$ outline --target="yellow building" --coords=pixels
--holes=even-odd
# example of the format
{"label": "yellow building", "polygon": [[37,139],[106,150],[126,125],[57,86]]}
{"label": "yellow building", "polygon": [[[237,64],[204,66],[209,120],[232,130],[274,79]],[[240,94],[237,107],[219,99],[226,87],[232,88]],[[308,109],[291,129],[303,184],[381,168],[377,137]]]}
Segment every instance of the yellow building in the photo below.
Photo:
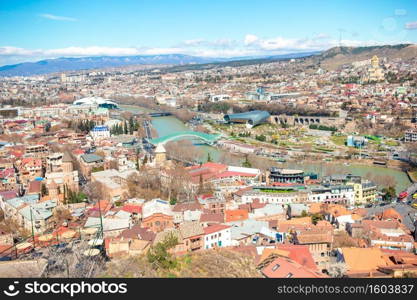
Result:
{"label": "yellow building", "polygon": [[162,143],[158,144],[154,152],[155,152],[155,161],[156,165],[162,165],[166,160],[166,151]]}
{"label": "yellow building", "polygon": [[354,182],[348,182],[347,185],[352,185],[354,189],[355,199],[355,203],[358,204],[364,204],[373,202],[376,200],[377,192],[377,186],[373,183],[369,181],[365,181],[367,182],[358,183]]}
{"label": "yellow building", "polygon": [[383,81],[385,78],[384,73],[379,63],[379,59],[376,55],[371,58],[371,65],[368,69],[365,76],[364,77],[363,81],[368,82],[374,82]]}

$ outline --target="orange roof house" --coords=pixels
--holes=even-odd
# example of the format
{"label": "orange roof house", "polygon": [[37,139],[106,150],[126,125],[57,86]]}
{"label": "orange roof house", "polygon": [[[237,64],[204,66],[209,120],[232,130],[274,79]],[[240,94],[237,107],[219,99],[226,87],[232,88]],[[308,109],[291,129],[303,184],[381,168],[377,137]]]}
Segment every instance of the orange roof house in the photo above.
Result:
{"label": "orange roof house", "polygon": [[383,220],[397,220],[401,222],[403,222],[403,218],[400,213],[393,208],[389,208],[385,210],[381,213],[382,214],[377,215],[378,219]]}
{"label": "orange roof house", "polygon": [[241,221],[248,219],[248,211],[244,209],[237,209],[235,210],[226,210],[225,213],[225,220],[226,222]]}
{"label": "orange roof house", "polygon": [[288,258],[282,257],[278,257],[264,268],[261,271],[264,276],[268,278],[325,278],[329,276],[312,270],[306,267],[299,264]]}
{"label": "orange roof house", "polygon": [[343,256],[343,259],[347,267],[347,273],[367,273],[374,272],[380,267],[389,266],[394,265],[379,248],[361,248],[351,247],[349,248],[342,248],[339,250]]}
{"label": "orange roof house", "polygon": [[317,266],[310,251],[308,246],[302,245],[285,244],[281,244],[276,246],[277,249],[282,251],[286,251],[289,253],[287,257],[302,265],[310,269],[315,271],[317,270]]}

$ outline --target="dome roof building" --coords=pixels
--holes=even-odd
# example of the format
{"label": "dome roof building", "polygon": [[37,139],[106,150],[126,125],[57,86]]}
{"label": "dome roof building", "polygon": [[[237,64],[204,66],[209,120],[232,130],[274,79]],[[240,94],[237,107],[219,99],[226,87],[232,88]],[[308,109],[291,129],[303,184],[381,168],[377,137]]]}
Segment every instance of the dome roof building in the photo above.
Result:
{"label": "dome roof building", "polygon": [[252,128],[252,127],[262,123],[266,123],[270,116],[270,115],[267,111],[253,110],[255,111],[243,112],[245,113],[228,114],[224,115],[224,120],[229,123],[245,123],[248,128]]}

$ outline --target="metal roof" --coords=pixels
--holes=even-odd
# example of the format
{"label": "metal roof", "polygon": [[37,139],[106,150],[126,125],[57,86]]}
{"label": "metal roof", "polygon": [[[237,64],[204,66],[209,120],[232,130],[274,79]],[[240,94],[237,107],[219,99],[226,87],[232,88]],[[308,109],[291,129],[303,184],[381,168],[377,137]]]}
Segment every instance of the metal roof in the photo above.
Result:
{"label": "metal roof", "polygon": [[253,110],[255,111],[243,112],[245,113],[228,114],[224,115],[224,120],[227,122],[240,122],[245,120],[250,124],[254,126],[264,122],[270,117],[270,115],[267,111]]}

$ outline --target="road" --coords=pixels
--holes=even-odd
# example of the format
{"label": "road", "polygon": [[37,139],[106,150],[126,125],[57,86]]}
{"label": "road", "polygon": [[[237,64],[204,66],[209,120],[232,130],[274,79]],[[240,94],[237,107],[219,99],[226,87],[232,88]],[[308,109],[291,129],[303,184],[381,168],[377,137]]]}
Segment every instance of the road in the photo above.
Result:
{"label": "road", "polygon": [[406,191],[407,191],[408,195],[407,197],[407,201],[411,201],[415,199],[412,198],[412,196],[417,190],[417,183],[413,183],[412,185],[408,187]]}
{"label": "road", "polygon": [[145,127],[146,138],[148,139],[152,139],[152,136],[150,122],[148,120],[144,120],[143,123],[144,129]]}
{"label": "road", "polygon": [[146,120],[143,121],[143,126],[145,130],[146,138],[142,139],[143,147],[148,153],[151,153],[153,148],[153,147],[149,142],[148,144],[148,140],[152,139],[152,137],[151,126],[150,121]]}

